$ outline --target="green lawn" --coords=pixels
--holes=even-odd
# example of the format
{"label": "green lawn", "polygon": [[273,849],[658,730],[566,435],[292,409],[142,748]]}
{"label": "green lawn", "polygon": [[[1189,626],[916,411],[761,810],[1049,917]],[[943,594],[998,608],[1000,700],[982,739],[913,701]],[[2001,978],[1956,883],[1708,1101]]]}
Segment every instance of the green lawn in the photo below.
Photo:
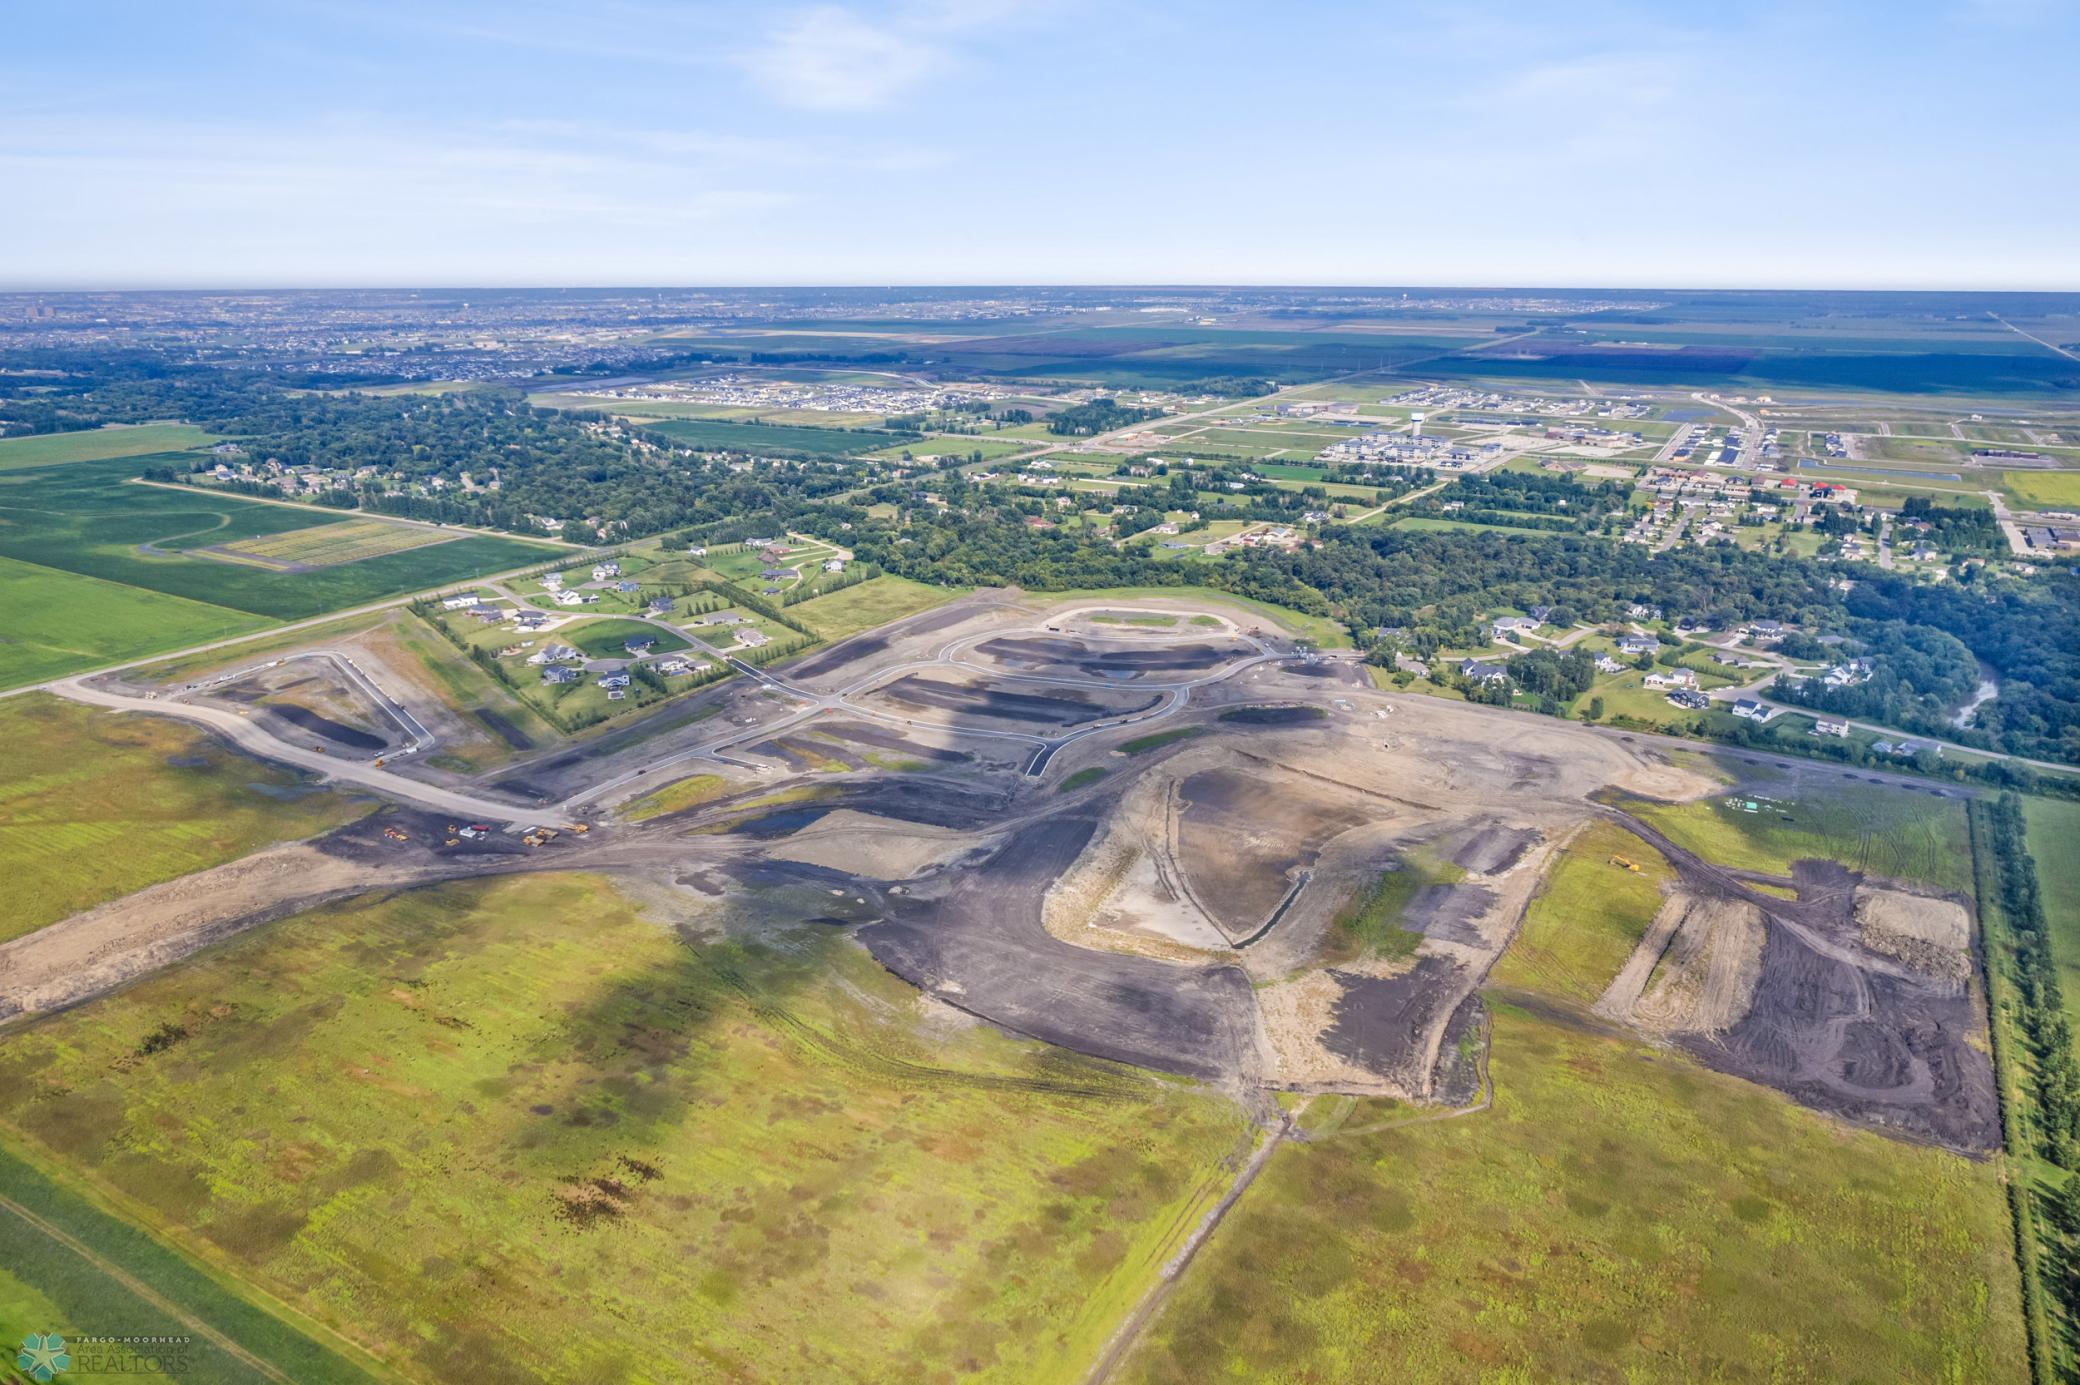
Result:
{"label": "green lawn", "polygon": [[1192,726],[1184,726],[1154,733],[1127,741],[1118,747],[1119,752],[1130,756],[1149,752],[1201,734],[1204,728]]}
{"label": "green lawn", "polygon": [[894,575],[885,574],[840,590],[806,600],[786,609],[788,613],[826,640],[836,640],[931,608],[962,594],[967,589],[931,586]]}
{"label": "green lawn", "polygon": [[[547,873],[370,897],[275,923],[121,992],[18,1031],[0,1051],[0,1130],[15,1148],[223,1276],[275,1296],[416,1378],[491,1382],[685,1377],[802,1381],[889,1379],[1075,1380],[1225,1181],[1245,1124],[1235,1104],[1212,1093],[923,1011],[918,996],[834,929],[785,922],[840,909],[822,890],[759,891],[708,906],[754,926],[701,938],[649,920],[602,878]],[[50,1261],[32,1258],[9,1268],[40,1294]]]}
{"label": "green lawn", "polygon": [[[1491,973],[1497,984],[1541,991],[1587,1005],[1594,1002],[1624,964],[1661,905],[1661,886],[1673,877],[1673,870],[1660,854],[1631,833],[1600,820],[1583,829],[1556,861],[1527,909],[1517,937]],[[1612,861],[1621,856],[1641,867],[1637,874]]]}
{"label": "green lawn", "polygon": [[270,621],[250,613],[39,566],[0,556],[0,688],[16,687],[145,656],[161,650],[220,639],[264,628]]}
{"label": "green lawn", "polygon": [[305,838],[360,816],[369,806],[330,791],[306,789],[298,775],[238,755],[190,724],[147,715],[110,713],[38,693],[0,701],[0,743],[7,746],[7,773],[0,776],[0,873],[7,881],[7,908],[0,915],[0,942],[20,936],[73,913],[156,883],[229,861],[275,841]]}
{"label": "green lawn", "polygon": [[159,423],[37,435],[0,440],[0,471],[82,461],[89,461],[192,449],[222,441],[220,437],[188,424]]}

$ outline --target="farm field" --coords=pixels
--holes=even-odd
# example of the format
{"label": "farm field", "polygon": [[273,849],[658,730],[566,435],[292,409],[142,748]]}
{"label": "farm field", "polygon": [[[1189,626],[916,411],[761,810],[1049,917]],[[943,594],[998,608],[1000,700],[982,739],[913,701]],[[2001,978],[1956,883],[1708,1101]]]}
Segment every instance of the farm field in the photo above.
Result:
{"label": "farm field", "polygon": [[[353,519],[226,543],[221,556],[258,561],[268,566],[291,570],[333,566],[450,541],[458,537],[422,526],[370,519]],[[187,542],[168,546],[187,549]]]}
{"label": "farm field", "polygon": [[8,881],[8,906],[0,920],[0,942],[17,937],[72,914],[153,884],[233,860],[271,842],[305,838],[360,817],[370,806],[333,792],[307,787],[299,775],[238,755],[190,724],[157,717],[116,715],[40,693],[0,701],[0,742],[8,746],[9,774],[0,780],[0,875]]}
{"label": "farm field", "polygon": [[232,545],[300,533],[305,544],[318,542],[317,530],[336,525],[382,521],[329,518],[315,510],[259,503],[194,488],[129,484],[138,462],[121,459],[18,471],[0,489],[0,555],[281,620],[293,620],[526,564],[557,551],[519,539],[474,535],[308,571],[271,571],[252,563],[227,562],[185,551],[210,545]]}
{"label": "farm field", "polygon": [[156,423],[0,439],[0,471],[82,461],[101,460],[192,449],[220,442],[223,438],[188,424]]}
{"label": "farm field", "polygon": [[788,607],[788,614],[816,632],[825,641],[835,640],[928,609],[962,594],[965,589],[931,586],[889,573]]}
{"label": "farm field", "polygon": [[[598,876],[536,875],[371,898],[290,918],[114,995],[23,1029],[0,1052],[0,1124],[11,1146],[228,1279],[269,1293],[415,1377],[482,1381],[629,1378],[640,1361],[703,1362],[722,1379],[813,1380],[883,1378],[1075,1379],[1215,1189],[1247,1129],[1236,1106],[1203,1090],[1012,1038],[926,1004],[832,930],[779,922],[829,910],[822,891],[765,892],[706,908],[764,915],[763,942],[684,934],[646,917]],[[34,1259],[13,1268],[40,1293]],[[180,1037],[141,1043],[177,1020]]]}
{"label": "farm field", "polygon": [[[1915,882],[1969,897],[1974,889],[1964,801],[1888,787],[1838,785],[1821,780],[1817,770],[1783,783],[1760,779],[1738,791],[1680,805],[1632,799],[1622,805],[1683,847],[1724,866],[1788,876],[1793,861],[1809,858],[1834,859],[1858,871]],[[1758,805],[1754,813],[1737,805],[1751,801]]]}
{"label": "farm field", "polygon": [[253,614],[23,562],[0,555],[0,658],[0,689],[36,683],[103,665],[146,656],[160,650],[229,637],[266,627],[271,622]]}
{"label": "farm field", "polygon": [[2080,1024],[2080,849],[2080,803],[2031,796],[2024,799],[2027,844],[2034,863],[2066,1011],[2075,1022]]}
{"label": "farm field", "polygon": [[880,449],[868,455],[889,460],[901,460],[906,453],[915,459],[957,457],[966,460],[979,452],[980,460],[988,461],[1011,455],[1035,451],[1032,442],[1006,439],[994,434],[980,436],[950,435],[928,437],[919,442],[898,444]]}
{"label": "farm field", "polygon": [[2080,471],[2054,472],[2037,471],[2033,472],[2011,471],[2001,473],[2001,488],[2013,503],[2031,507],[2071,509],[2080,509]]}
{"label": "farm field", "polygon": [[880,430],[851,430],[694,419],[673,419],[649,425],[647,429],[688,447],[749,452],[771,451],[800,453],[818,456],[844,456],[873,451],[888,445],[908,441],[904,436]]}
{"label": "farm field", "polygon": [[1392,1106],[1361,1101],[1341,1131],[1316,1144],[1285,1144],[1208,1244],[1116,1378],[1140,1384],[1234,1379],[1369,1381],[1732,1379],[1734,1363],[1768,1363],[1760,1379],[1904,1381],[2025,1379],[2017,1277],[1999,1168],[1850,1128],[1672,1052],[1585,1026],[1558,1002],[1492,1000],[1494,1107],[1471,1117],[1361,1132]]}

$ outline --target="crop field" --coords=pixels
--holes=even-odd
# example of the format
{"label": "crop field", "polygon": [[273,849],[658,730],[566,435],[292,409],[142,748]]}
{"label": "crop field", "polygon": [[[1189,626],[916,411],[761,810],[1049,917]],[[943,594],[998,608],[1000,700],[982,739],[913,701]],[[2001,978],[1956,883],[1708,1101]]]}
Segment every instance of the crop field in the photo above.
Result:
{"label": "crop field", "polygon": [[119,459],[9,472],[0,487],[0,555],[279,620],[290,620],[527,564],[554,551],[523,540],[474,535],[311,571],[276,571],[194,555],[182,549],[223,545],[352,522],[345,515],[330,521],[314,510],[259,503],[194,488],[129,484],[139,462]]}
{"label": "crop field", "polygon": [[2080,471],[2047,472],[2043,471],[2010,471],[2001,473],[2002,489],[2013,502],[2023,506],[2043,508],[2080,509]]}
{"label": "crop field", "polygon": [[[1691,803],[1668,804],[1639,799],[1622,805],[1683,847],[1724,866],[1787,875],[1796,859],[1834,859],[1854,870],[1921,883],[1969,897],[1974,892],[1964,801],[1874,785],[1817,785],[1817,775],[1782,786],[1769,782]],[[1756,802],[1755,813],[1737,805]]]}
{"label": "crop field", "polygon": [[2031,797],[2024,799],[2027,844],[2035,867],[2063,997],[2069,1016],[2080,1024],[2080,848],[2080,804],[2062,800]]}
{"label": "crop field", "polygon": [[451,541],[461,537],[422,526],[370,519],[355,519],[246,539],[223,545],[228,556],[258,560],[265,564],[289,570],[328,567]]}
{"label": "crop field", "polygon": [[0,557],[0,688],[16,687],[150,654],[160,650],[233,636],[266,627],[268,621],[252,614]]}
{"label": "crop field", "polygon": [[1387,1104],[1361,1102],[1344,1130],[1316,1144],[1285,1144],[1205,1248],[1117,1377],[1137,1384],[1252,1379],[1328,1381],[1770,1380],[1967,1381],[2025,1379],[2018,1282],[2000,1168],[1850,1128],[1760,1087],[1704,1069],[1679,1053],[1582,1027],[1553,1005],[1493,1004],[1493,1108],[1467,1117],[1363,1132],[1368,1117],[1393,1115]]}
{"label": "crop field", "polygon": [[0,701],[0,742],[7,746],[8,775],[0,778],[0,877],[6,878],[8,907],[0,913],[0,941],[18,937],[71,914],[161,881],[217,865],[273,842],[308,837],[360,816],[369,806],[329,791],[307,788],[297,774],[242,757],[189,724],[158,717],[111,714],[42,693]]}
{"label": "crop field", "polygon": [[890,460],[901,460],[906,453],[913,458],[932,458],[957,457],[965,460],[979,452],[981,460],[987,461],[1034,450],[1031,441],[1006,440],[993,434],[986,436],[932,436],[915,443],[905,443],[879,449],[869,455]]}
{"label": "crop field", "polygon": [[[1245,1128],[1234,1104],[1194,1087],[1071,1055],[934,1009],[829,928],[769,926],[763,943],[705,940],[650,921],[599,877],[539,874],[365,899],[271,924],[175,970],[18,1032],[0,1053],[0,1127],[13,1147],[226,1278],[265,1291],[415,1377],[482,1381],[633,1378],[646,1362],[697,1363],[720,1379],[1076,1379],[1214,1191]],[[726,905],[800,919],[831,906],[820,890]],[[11,1266],[38,1293],[44,1258]]]}
{"label": "crop field", "polygon": [[[1642,937],[1661,904],[1661,885],[1671,879],[1674,871],[1658,852],[1611,822],[1592,822],[1563,850],[1528,907],[1517,937],[1491,973],[1495,983],[1557,995],[1587,1007],[1603,992]],[[1614,862],[1619,856],[1641,867],[1637,874]]]}
{"label": "crop field", "polygon": [[766,451],[796,453],[818,456],[845,456],[868,452],[914,439],[881,430],[852,430],[733,422],[718,420],[676,419],[649,425],[647,429],[688,447],[756,453]]}
{"label": "crop field", "polygon": [[90,461],[176,451],[210,445],[223,439],[190,424],[158,423],[38,435],[0,440],[0,471],[82,461]]}
{"label": "crop field", "polygon": [[807,600],[789,609],[789,613],[826,640],[836,640],[926,610],[959,596],[966,589],[931,586],[889,573],[840,590]]}

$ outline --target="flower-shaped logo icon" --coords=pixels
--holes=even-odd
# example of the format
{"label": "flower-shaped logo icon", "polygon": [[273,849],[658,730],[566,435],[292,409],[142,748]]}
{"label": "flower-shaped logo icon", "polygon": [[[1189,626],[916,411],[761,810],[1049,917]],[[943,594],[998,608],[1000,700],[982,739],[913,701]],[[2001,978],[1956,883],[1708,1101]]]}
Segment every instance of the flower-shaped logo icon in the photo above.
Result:
{"label": "flower-shaped logo icon", "polygon": [[72,1361],[63,1338],[55,1333],[46,1334],[30,1333],[23,1340],[17,1356],[17,1368],[43,1385],[71,1367]]}

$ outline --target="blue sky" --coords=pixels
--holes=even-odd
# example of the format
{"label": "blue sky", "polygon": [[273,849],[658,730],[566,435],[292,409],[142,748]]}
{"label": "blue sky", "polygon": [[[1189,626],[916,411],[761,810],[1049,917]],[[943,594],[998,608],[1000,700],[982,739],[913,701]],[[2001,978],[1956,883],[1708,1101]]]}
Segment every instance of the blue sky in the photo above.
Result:
{"label": "blue sky", "polygon": [[1147,282],[2080,288],[2080,7],[2068,0],[1750,4],[1143,4],[1136,0],[940,0],[936,3],[716,4],[275,0],[266,4],[0,1],[0,280],[13,286]]}

